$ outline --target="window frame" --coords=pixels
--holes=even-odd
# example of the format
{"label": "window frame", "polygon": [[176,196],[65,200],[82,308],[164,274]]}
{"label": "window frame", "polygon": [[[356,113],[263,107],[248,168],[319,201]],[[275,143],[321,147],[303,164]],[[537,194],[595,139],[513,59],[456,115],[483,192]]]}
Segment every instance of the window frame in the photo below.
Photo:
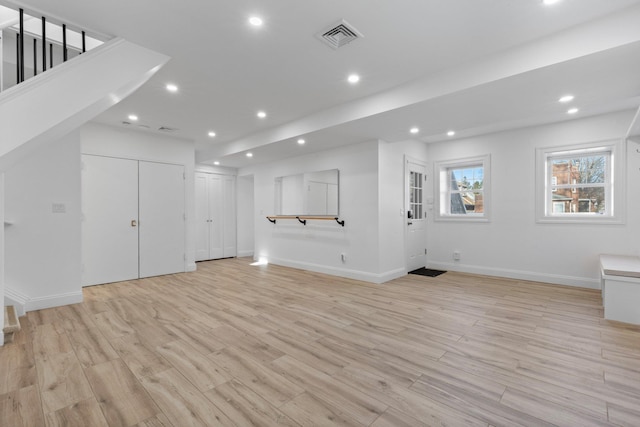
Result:
{"label": "window frame", "polygon": [[[622,139],[549,147],[536,148],[536,222],[540,223],[611,224],[624,224],[625,182],[625,141]],[[605,191],[605,214],[599,214],[584,212],[577,212],[553,213],[553,188],[550,177],[550,160],[566,157],[577,157],[592,154],[605,154],[608,158],[605,174],[605,181],[602,185],[586,184],[587,187],[602,187]],[[565,185],[575,191],[575,187],[583,187],[584,185],[570,183]]]}
{"label": "window frame", "polygon": [[[491,169],[490,154],[465,158],[440,161],[434,163],[434,176],[435,214],[434,219],[437,221],[490,222],[491,218]],[[451,185],[448,173],[451,169],[461,169],[482,166],[483,170],[483,182],[482,186],[483,202],[483,213],[453,214],[449,213],[450,207]]]}

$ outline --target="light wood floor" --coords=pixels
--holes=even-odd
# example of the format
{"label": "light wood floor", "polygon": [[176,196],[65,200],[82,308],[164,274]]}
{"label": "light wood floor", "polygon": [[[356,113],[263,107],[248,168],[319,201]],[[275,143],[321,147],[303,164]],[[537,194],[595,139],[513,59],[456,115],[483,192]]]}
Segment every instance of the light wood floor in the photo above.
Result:
{"label": "light wood floor", "polygon": [[560,425],[565,426],[640,425],[640,329],[603,320],[599,291],[450,273],[434,278],[411,275],[380,286],[276,266],[250,266],[247,258],[198,263],[198,272],[84,288],[85,303],[28,313],[14,342],[0,349],[0,426],[249,426],[294,425],[317,426],[517,426]]}

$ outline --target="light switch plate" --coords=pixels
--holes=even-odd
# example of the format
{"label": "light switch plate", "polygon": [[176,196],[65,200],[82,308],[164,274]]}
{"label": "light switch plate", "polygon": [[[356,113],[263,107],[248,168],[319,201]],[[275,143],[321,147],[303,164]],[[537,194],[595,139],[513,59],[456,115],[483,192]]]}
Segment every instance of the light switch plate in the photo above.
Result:
{"label": "light switch plate", "polygon": [[58,203],[54,202],[53,204],[52,202],[52,212],[55,213],[66,213],[66,205],[63,203]]}

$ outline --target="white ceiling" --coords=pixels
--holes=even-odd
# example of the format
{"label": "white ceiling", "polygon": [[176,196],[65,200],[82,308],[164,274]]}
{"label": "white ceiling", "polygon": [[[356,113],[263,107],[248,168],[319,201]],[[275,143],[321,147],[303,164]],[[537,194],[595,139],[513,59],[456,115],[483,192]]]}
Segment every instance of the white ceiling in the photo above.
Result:
{"label": "white ceiling", "polygon": [[[445,131],[454,128],[460,137],[639,107],[640,100],[640,36],[633,28],[640,20],[640,0],[565,0],[553,6],[544,6],[541,0],[241,0],[225,1],[113,0],[97,2],[74,0],[31,0],[22,2],[23,7],[66,20],[68,24],[80,24],[91,34],[121,37],[173,57],[170,62],[134,94],[96,119],[119,127],[131,112],[139,116],[139,125],[177,128],[173,136],[195,141],[198,161],[219,160],[222,165],[236,167],[297,155],[335,146],[375,139],[395,141],[413,138],[428,142],[446,140]],[[365,36],[335,51],[315,39],[315,33],[344,18]],[[566,115],[567,106],[556,103],[559,96],[571,92],[580,111],[575,117]],[[250,15],[260,15],[266,23],[260,28],[251,27],[247,21]],[[361,75],[361,82],[352,86],[345,80],[352,71]],[[171,95],[163,87],[170,82],[179,85],[179,92]],[[412,125],[421,128],[417,137],[407,133]],[[261,108],[269,114],[263,121],[255,116]],[[294,142],[300,134],[308,141],[303,147]],[[218,133],[214,139],[207,137],[209,129]],[[253,150],[254,158],[245,158],[246,150]]]}

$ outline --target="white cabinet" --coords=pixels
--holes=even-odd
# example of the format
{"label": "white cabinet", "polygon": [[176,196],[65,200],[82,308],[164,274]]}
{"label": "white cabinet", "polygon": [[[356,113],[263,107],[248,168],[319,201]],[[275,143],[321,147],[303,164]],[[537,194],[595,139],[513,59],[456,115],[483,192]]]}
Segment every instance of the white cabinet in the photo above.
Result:
{"label": "white cabinet", "polygon": [[605,319],[640,325],[640,257],[634,256],[600,254],[602,295]]}
{"label": "white cabinet", "polygon": [[237,256],[236,237],[236,213],[235,180],[234,176],[197,172],[195,176],[196,226],[196,261],[233,257]]}
{"label": "white cabinet", "polygon": [[82,202],[83,220],[82,224],[83,286],[113,282],[185,271],[185,205],[184,166],[178,165],[90,155],[82,155]]}

